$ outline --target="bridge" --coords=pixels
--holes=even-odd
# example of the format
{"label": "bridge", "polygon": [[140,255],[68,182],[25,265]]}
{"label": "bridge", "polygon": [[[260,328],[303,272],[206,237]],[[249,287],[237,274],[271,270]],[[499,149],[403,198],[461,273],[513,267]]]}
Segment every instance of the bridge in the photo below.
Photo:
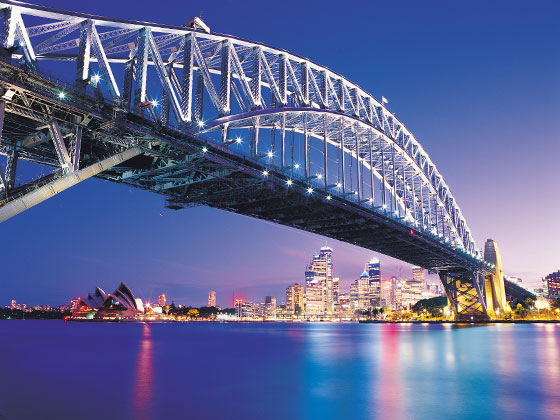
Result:
{"label": "bridge", "polygon": [[[297,228],[367,248],[439,273],[456,319],[485,319],[507,309],[501,263],[495,244],[487,246],[484,260],[453,194],[435,165],[413,134],[380,102],[354,82],[306,58],[270,46],[214,32],[197,17],[184,26],[170,26],[89,15],[11,1],[0,1],[2,28],[0,43],[0,154],[7,156],[0,178],[0,221],[6,220],[92,176],[164,195],[167,208],[176,209],[205,205]],[[20,159],[53,169],[46,175],[16,185],[17,164]]]}

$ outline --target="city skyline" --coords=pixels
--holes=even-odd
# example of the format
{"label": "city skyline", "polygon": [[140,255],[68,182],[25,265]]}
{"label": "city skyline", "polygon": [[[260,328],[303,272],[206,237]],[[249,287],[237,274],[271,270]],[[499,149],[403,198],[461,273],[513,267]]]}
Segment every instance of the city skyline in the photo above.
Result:
{"label": "city skyline", "polygon": [[[385,44],[380,55],[397,59],[403,54],[414,64],[414,70],[375,65],[376,55],[364,57],[358,49],[347,49],[335,35],[327,34],[329,50],[302,35],[276,37],[273,31],[264,30],[262,24],[238,25],[248,18],[235,9],[227,19],[219,16],[210,4],[204,18],[214,30],[257,40],[305,55],[351,78],[375,95],[389,98],[388,108],[397,114],[418,137],[453,189],[481,249],[487,237],[497,240],[502,251],[505,274],[523,278],[525,284],[535,286],[559,265],[553,240],[558,234],[558,224],[539,217],[525,225],[518,223],[526,214],[521,199],[540,204],[545,209],[557,208],[559,197],[552,193],[559,184],[557,172],[552,171],[557,154],[558,111],[556,78],[559,60],[557,54],[548,54],[545,39],[557,39],[557,25],[542,23],[549,15],[546,3],[531,9],[510,1],[505,11],[497,3],[486,7],[484,16],[474,12],[478,9],[460,5],[445,7],[451,28],[444,25],[450,40],[443,40],[438,30],[428,31],[431,22],[441,22],[442,16],[412,6],[402,15],[410,27],[406,34],[393,33],[387,23],[380,21],[378,30],[389,35],[394,45],[403,48],[399,54]],[[1,225],[11,243],[6,246],[7,279],[1,298],[33,301],[43,295],[53,302],[74,295],[90,283],[111,284],[121,278],[154,299],[162,288],[170,296],[204,301],[210,283],[222,297],[234,291],[252,296],[265,295],[260,292],[301,280],[300,265],[324,238],[210,209],[192,209],[176,212],[165,209],[160,197],[93,179]],[[82,5],[82,11],[139,19],[181,24],[188,18],[134,8],[125,2],[117,7],[107,2]],[[352,279],[353,266],[371,252],[333,241],[328,244],[339,249],[341,282]],[[59,243],[59,226],[76,226],[87,240],[64,253],[64,263],[53,243]],[[526,125],[517,125],[518,96],[532,105],[523,116]],[[383,264],[395,272],[409,265],[381,256]],[[530,175],[518,170],[518,156],[523,156],[533,167]],[[348,11],[358,21],[354,28],[344,28],[358,37],[363,36],[358,13]],[[234,281],[211,263],[220,257]],[[57,7],[74,9],[72,1],[59,1]],[[527,71],[537,68],[540,75],[527,80]],[[474,21],[479,29],[474,35],[470,29]],[[532,150],[527,150],[527,139],[533,139]],[[312,39],[312,24],[305,29]],[[157,247],[146,247],[147,242],[157,243]],[[188,10],[186,14],[195,15],[199,10]],[[389,14],[392,6],[382,5]],[[468,49],[468,62],[462,55]],[[282,256],[273,260],[269,255]],[[34,263],[27,263],[31,255]]]}

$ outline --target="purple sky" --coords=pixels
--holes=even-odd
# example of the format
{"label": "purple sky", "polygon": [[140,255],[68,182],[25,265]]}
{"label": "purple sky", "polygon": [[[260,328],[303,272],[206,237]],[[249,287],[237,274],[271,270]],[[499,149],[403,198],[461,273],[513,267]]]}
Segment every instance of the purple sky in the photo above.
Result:
{"label": "purple sky", "polygon": [[[536,287],[541,277],[560,267],[560,220],[557,213],[560,206],[560,51],[558,47],[560,6],[556,2],[478,1],[452,5],[446,1],[402,1],[393,3],[355,2],[341,13],[340,3],[287,1],[278,6],[273,18],[262,2],[209,1],[190,7],[184,2],[161,0],[156,5],[131,1],[98,1],[79,4],[70,0],[35,0],[43,4],[111,16],[181,25],[202,9],[204,18],[213,30],[267,43],[303,55],[344,75],[377,97],[388,97],[388,107],[407,125],[431,156],[457,199],[480,249],[488,237],[498,241],[506,274],[522,277],[525,283]],[[208,290],[216,289],[218,305],[229,305],[232,293],[258,302],[269,293],[284,301],[284,288],[292,282],[303,282],[305,265],[326,240],[321,237],[215,210],[199,208],[175,212],[163,208],[163,198],[152,194],[92,179],[2,224],[1,258],[4,263],[0,293],[0,306],[13,298],[25,302],[59,304],[102,285],[109,292],[124,280],[138,296],[152,299],[162,292],[177,303],[205,304]],[[344,290],[359,275],[372,252],[329,240],[334,251],[335,271]],[[383,278],[401,272],[410,276],[409,265],[381,256]]]}

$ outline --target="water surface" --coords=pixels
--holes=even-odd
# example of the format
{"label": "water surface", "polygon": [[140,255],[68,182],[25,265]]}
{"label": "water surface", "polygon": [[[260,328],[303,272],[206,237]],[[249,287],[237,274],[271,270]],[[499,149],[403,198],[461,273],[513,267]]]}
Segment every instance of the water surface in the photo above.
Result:
{"label": "water surface", "polygon": [[403,419],[560,419],[560,326],[549,324],[467,326],[394,324],[323,324],[248,323],[240,324],[199,323],[138,324],[66,323],[60,321],[0,321],[0,419],[162,419],[167,417],[213,419]]}

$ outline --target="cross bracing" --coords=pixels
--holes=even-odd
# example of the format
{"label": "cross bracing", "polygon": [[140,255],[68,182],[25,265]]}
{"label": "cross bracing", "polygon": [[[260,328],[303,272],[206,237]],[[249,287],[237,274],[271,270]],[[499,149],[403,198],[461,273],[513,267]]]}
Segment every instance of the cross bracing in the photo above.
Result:
{"label": "cross bracing", "polygon": [[[45,177],[27,185],[16,183],[15,170],[19,158],[57,168],[53,177],[63,177],[132,148],[142,153],[93,175],[166,195],[169,208],[204,204],[240,212],[241,207],[226,197],[248,197],[255,192],[278,191],[278,185],[327,201],[331,208],[343,203],[346,209],[398,227],[409,236],[414,234],[459,257],[470,268],[486,270],[460,208],[436,166],[411,132],[379,101],[355,83],[329,69],[303,57],[259,43],[188,27],[163,25],[101,17],[0,0],[2,18],[0,78],[3,130],[0,152],[8,157],[0,189],[5,192],[4,204],[52,178]],[[354,242],[347,236],[370,230],[344,225],[330,227],[326,219],[303,218],[301,223],[264,209],[252,215]],[[443,270],[452,266],[432,255],[423,266]],[[59,68],[56,79],[44,73]],[[384,242],[383,236],[375,235],[378,244]],[[382,229],[386,238],[392,237],[388,229]],[[394,255],[407,256],[395,248]]]}

